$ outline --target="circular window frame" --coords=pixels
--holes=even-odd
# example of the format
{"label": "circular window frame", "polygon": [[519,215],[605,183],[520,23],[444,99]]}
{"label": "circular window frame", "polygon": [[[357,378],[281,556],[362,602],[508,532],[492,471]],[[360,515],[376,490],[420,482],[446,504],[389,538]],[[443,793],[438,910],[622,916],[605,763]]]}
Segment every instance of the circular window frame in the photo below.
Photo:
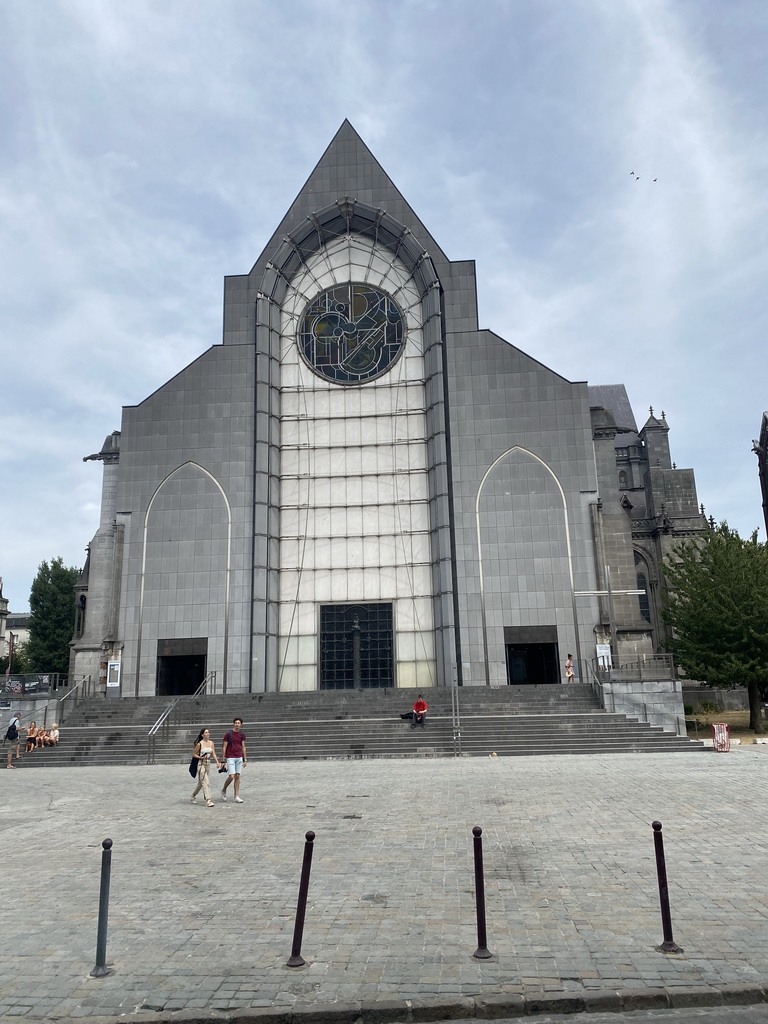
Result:
{"label": "circular window frame", "polygon": [[[359,387],[379,379],[394,368],[402,357],[406,347],[408,335],[406,316],[400,305],[389,292],[369,282],[363,281],[340,281],[318,291],[306,305],[298,320],[296,331],[296,345],[301,359],[307,367],[315,376],[329,384],[333,384],[343,387]],[[384,367],[369,375],[352,380],[337,379],[313,363],[307,355],[302,340],[303,328],[309,309],[324,296],[340,288],[353,289],[357,287],[363,288],[387,299],[398,312],[402,331],[397,352]]]}

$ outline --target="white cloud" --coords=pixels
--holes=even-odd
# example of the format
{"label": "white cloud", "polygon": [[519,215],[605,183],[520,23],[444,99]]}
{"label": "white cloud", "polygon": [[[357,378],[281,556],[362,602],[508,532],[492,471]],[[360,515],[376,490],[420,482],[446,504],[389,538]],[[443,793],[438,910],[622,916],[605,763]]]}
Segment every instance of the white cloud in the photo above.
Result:
{"label": "white cloud", "polygon": [[761,372],[766,270],[764,176],[767,159],[762,53],[749,42],[765,30],[766,8],[756,0],[689,3],[660,0],[539,0],[532,2],[441,0],[247,2],[243,0],[142,0],[120,5],[107,0],[52,0],[45,4],[7,4],[0,56],[0,231],[0,299],[3,321],[0,515],[15,527],[0,567],[13,607],[23,607],[37,563],[58,554],[75,563],[96,526],[100,470],[79,461],[119,425],[120,405],[138,402],[220,337],[222,277],[248,271],[344,116],[351,119],[451,259],[477,259],[481,322],[568,377],[599,382],[626,381],[640,416],[650,402],[668,413],[676,462],[695,466],[701,497],[713,513],[748,531],[760,518],[752,440],[767,400]]}

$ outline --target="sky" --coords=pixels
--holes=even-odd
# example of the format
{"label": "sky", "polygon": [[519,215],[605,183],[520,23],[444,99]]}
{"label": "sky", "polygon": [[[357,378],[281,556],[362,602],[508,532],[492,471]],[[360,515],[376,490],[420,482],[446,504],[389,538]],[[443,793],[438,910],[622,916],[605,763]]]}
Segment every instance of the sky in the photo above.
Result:
{"label": "sky", "polygon": [[763,0],[437,0],[0,0],[0,574],[11,611],[24,611],[38,565],[57,556],[79,568],[98,522],[102,464],[84,461],[120,423],[122,405],[136,404],[221,338],[223,277],[248,272],[342,121],[348,117],[450,260],[476,260],[481,324],[572,380],[626,384],[640,425],[651,407],[666,414],[676,466],[693,467],[705,512],[747,534],[763,523],[756,460],[750,448],[768,404],[766,376],[768,97],[764,44],[768,13]]}

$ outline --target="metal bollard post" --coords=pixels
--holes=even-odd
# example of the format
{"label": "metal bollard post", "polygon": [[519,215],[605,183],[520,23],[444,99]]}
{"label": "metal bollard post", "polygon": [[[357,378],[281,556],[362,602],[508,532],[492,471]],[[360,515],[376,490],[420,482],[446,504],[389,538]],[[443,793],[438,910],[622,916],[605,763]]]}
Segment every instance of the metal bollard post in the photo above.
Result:
{"label": "metal bollard post", "polygon": [[656,947],[656,951],[667,953],[682,953],[683,949],[674,942],[672,928],[668,888],[662,832],[662,825],[659,821],[655,821],[651,823],[654,831],[654,843],[656,860],[660,902],[663,930],[663,943]]}
{"label": "metal bollard post", "polygon": [[103,977],[109,973],[106,963],[107,933],[111,867],[111,850],[113,842],[108,838],[102,841],[102,857],[97,939],[96,963],[90,975],[94,977]]}
{"label": "metal bollard post", "polygon": [[297,906],[295,925],[291,955],[287,962],[288,967],[299,967],[305,965],[306,961],[300,956],[302,942],[312,857],[315,835],[314,831],[308,831],[305,836],[305,843]]}
{"label": "metal bollard post", "polygon": [[483,857],[482,846],[482,828],[476,825],[472,830],[473,835],[476,905],[478,946],[473,956],[479,959],[487,959],[492,957],[492,953],[487,949],[486,919],[484,885]]}

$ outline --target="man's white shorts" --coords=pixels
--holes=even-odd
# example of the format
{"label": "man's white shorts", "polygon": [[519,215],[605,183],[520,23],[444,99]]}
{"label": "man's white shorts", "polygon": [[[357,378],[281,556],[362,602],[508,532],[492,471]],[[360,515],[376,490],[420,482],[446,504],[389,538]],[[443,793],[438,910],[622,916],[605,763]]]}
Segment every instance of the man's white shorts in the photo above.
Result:
{"label": "man's white shorts", "polygon": [[228,775],[240,774],[243,766],[243,757],[233,758],[227,757],[226,762]]}

